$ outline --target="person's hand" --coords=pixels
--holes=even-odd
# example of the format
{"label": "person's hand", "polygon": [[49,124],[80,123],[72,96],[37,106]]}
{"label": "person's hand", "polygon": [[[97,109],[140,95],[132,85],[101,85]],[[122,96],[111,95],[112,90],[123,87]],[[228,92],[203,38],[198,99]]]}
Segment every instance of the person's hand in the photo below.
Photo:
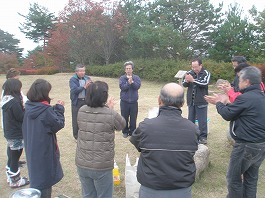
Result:
{"label": "person's hand", "polygon": [[185,80],[188,82],[194,82],[194,79],[192,75],[190,74],[186,74],[185,76]]}
{"label": "person's hand", "polygon": [[65,105],[64,101],[60,100],[58,100],[56,104],[59,104],[63,106]]}
{"label": "person's hand", "polygon": [[115,101],[114,102],[114,97],[109,97],[106,104],[110,109],[114,109]]}
{"label": "person's hand", "polygon": [[218,94],[221,104],[222,103],[226,105],[228,103],[230,103],[229,98],[226,94]]}
{"label": "person's hand", "polygon": [[85,90],[92,82],[91,80],[87,80],[84,86]]}
{"label": "person's hand", "polygon": [[130,84],[134,83],[133,82],[132,76],[127,76],[128,80],[128,83]]}
{"label": "person's hand", "polygon": [[229,100],[228,99],[227,95],[221,94],[213,94],[212,96],[206,95],[205,94],[204,98],[207,102],[215,105],[217,102],[221,102],[225,104],[227,104]]}

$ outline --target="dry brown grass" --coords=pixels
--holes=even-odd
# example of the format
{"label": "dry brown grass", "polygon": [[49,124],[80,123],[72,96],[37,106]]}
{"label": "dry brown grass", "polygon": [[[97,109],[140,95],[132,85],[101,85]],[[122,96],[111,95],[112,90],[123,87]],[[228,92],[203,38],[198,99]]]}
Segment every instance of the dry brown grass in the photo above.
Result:
{"label": "dry brown grass", "polygon": [[[74,160],[75,154],[76,144],[72,136],[71,123],[71,112],[69,94],[69,87],[68,82],[72,74],[58,74],[49,76],[48,75],[38,76],[21,76],[20,79],[23,84],[23,92],[26,93],[29,87],[36,78],[43,78],[49,81],[53,87],[50,96],[54,99],[51,103],[55,103],[59,99],[65,100],[65,115],[66,123],[65,128],[58,133],[58,138],[61,155],[61,161],[65,175],[61,182],[53,187],[53,197],[64,194],[72,198],[77,198],[81,197],[81,189],[79,180],[76,172],[76,168]],[[209,105],[209,116],[210,120],[209,125],[209,129],[210,133],[208,139],[208,146],[210,150],[210,167],[204,172],[199,180],[194,183],[193,190],[193,198],[221,198],[225,197],[227,192],[225,176],[231,148],[227,142],[226,133],[229,124],[221,118],[217,113],[213,105]],[[124,198],[125,196],[124,174],[125,164],[125,156],[127,152],[133,164],[136,158],[139,154],[127,139],[123,139],[121,132],[116,132],[116,149],[116,154],[115,158],[120,168],[122,182],[119,187],[115,187],[114,198]],[[138,122],[142,121],[147,115],[148,110],[157,105],[157,97],[163,84],[143,81],[142,86],[139,92],[140,97],[139,102],[139,107]],[[0,137],[0,173],[1,177],[0,182],[0,197],[7,198],[11,193],[18,189],[10,189],[6,182],[5,172],[6,156],[6,142],[2,134]],[[99,77],[93,77],[93,81],[98,80],[106,81],[109,85],[110,89],[110,95],[115,97],[116,101],[115,109],[119,112],[119,94],[118,79],[114,79]],[[260,172],[259,187],[257,197],[261,198],[265,197],[265,189],[262,189],[262,183],[264,186],[265,180],[265,167],[263,163]],[[0,85],[2,85],[5,80],[5,76],[1,75],[0,78]],[[183,108],[183,116],[187,117],[187,109],[185,105]],[[22,175],[27,175],[27,169],[25,167],[21,169]],[[23,154],[21,158],[25,160],[25,155]]]}

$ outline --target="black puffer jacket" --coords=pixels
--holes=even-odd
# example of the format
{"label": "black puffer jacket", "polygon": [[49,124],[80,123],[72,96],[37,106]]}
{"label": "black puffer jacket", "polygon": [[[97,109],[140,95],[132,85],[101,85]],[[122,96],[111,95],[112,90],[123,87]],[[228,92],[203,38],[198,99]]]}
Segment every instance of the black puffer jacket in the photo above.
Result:
{"label": "black puffer jacket", "polygon": [[5,95],[7,96],[4,96],[1,102],[1,104],[3,112],[3,119],[4,133],[4,137],[7,139],[23,139],[22,130],[22,124],[23,120],[24,112],[21,100],[17,99],[19,98],[14,98],[14,97],[10,95]]}
{"label": "black puffer jacket", "polygon": [[160,107],[159,114],[156,118],[150,119],[145,119],[133,133],[130,139],[131,142],[141,153],[139,160],[137,171],[137,179],[141,185],[154,189],[166,190],[184,188],[191,186],[195,179],[196,168],[193,157],[198,148],[197,137],[197,132],[196,125],[181,116],[181,110],[174,107]]}
{"label": "black puffer jacket", "polygon": [[236,142],[243,142],[258,143],[265,142],[265,97],[264,93],[260,90],[260,84],[255,84],[257,85],[252,85],[241,91],[243,94],[238,96],[232,104],[225,105],[219,101],[216,105],[217,110],[220,115],[226,120],[231,121],[231,135]]}

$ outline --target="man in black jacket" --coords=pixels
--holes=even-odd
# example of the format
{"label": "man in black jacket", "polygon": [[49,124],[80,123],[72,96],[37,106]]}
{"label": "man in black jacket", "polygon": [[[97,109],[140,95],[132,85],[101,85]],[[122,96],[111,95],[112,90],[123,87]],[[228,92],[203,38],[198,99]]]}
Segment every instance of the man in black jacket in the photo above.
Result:
{"label": "man in black jacket", "polygon": [[235,72],[235,76],[233,82],[232,81],[231,85],[233,88],[235,92],[239,92],[239,86],[238,88],[239,79],[237,73],[237,68],[241,63],[241,65],[243,64],[247,64],[247,61],[245,57],[243,56],[235,56],[231,59],[232,65],[233,67]]}
{"label": "man in black jacket", "polygon": [[207,144],[207,136],[208,132],[207,119],[207,114],[208,104],[205,100],[203,96],[208,95],[208,86],[210,79],[210,74],[207,70],[203,68],[202,62],[203,61],[199,59],[195,59],[193,60],[192,61],[192,70],[188,71],[183,81],[183,85],[184,87],[188,87],[187,94],[188,115],[188,119],[194,123],[195,123],[196,118],[198,120],[198,124],[200,132],[199,139],[199,143],[206,144]]}
{"label": "man in black jacket", "polygon": [[198,148],[197,135],[197,127],[195,124],[181,116],[181,108],[184,102],[184,91],[182,87],[175,83],[169,83],[162,88],[158,99],[159,107],[159,112],[157,117],[150,119],[145,119],[133,133],[130,139],[131,143],[141,152],[137,169],[137,179],[141,185],[139,194],[139,198],[160,198],[164,197],[171,198],[179,197],[184,198],[191,198],[191,187],[195,179],[196,168],[193,156]]}
{"label": "man in black jacket", "polygon": [[259,168],[265,157],[265,102],[265,96],[260,87],[261,79],[261,73],[258,68],[250,66],[240,71],[239,76],[239,88],[242,95],[239,95],[232,104],[226,104],[225,100],[221,95],[205,96],[205,99],[210,103],[215,104],[218,112],[224,119],[231,122],[231,135],[235,142],[230,158],[229,168],[227,174],[228,190],[228,194],[227,198],[255,198],[256,196],[258,177]]}

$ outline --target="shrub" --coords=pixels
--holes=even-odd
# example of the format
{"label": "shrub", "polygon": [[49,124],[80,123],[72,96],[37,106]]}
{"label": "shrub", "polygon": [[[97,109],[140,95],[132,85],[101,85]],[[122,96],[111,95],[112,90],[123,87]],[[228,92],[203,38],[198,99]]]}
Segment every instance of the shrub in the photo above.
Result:
{"label": "shrub", "polygon": [[19,70],[21,73],[21,75],[36,75],[37,74],[37,70],[35,69],[19,69]]}
{"label": "shrub", "polygon": [[[169,82],[178,81],[174,77],[176,73],[180,70],[185,70],[187,71],[191,69],[191,65],[190,61],[177,61],[173,60],[153,59],[138,59],[132,60],[135,64],[134,73],[140,76],[141,79],[158,82]],[[218,78],[226,79],[231,82],[235,74],[234,73],[231,63],[226,63],[222,62],[218,63],[211,60],[203,60],[203,64],[206,69],[211,73],[211,82],[215,82]],[[89,66],[86,72],[90,75],[97,76],[103,76],[116,78],[124,74],[123,61],[118,63],[101,66]]]}
{"label": "shrub", "polygon": [[21,73],[21,75],[51,75],[57,73],[59,73],[59,68],[57,67],[41,67],[43,68],[33,69],[19,69],[19,70]]}
{"label": "shrub", "polygon": [[36,70],[36,74],[39,75],[50,75],[54,74],[59,73],[59,68],[55,67],[41,67],[43,68],[39,68]]}
{"label": "shrub", "polygon": [[202,62],[204,66],[211,74],[211,80],[212,82],[216,82],[219,79],[225,79],[229,81],[230,82],[232,81],[235,75],[234,70],[231,63],[220,62],[216,62],[212,60],[206,60]]}

